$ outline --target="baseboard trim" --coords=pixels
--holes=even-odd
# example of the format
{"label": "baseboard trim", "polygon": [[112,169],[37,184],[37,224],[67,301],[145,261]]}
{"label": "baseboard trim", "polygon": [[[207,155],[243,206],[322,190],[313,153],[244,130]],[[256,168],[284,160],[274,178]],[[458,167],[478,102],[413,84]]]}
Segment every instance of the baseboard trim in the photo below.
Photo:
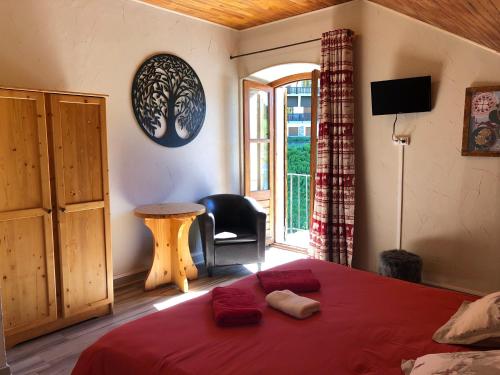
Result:
{"label": "baseboard trim", "polygon": [[307,249],[287,244],[274,242],[270,245],[269,246],[269,247],[273,247],[281,249],[298,253],[306,255],[308,255]]}
{"label": "baseboard trim", "polygon": [[473,295],[482,297],[483,296],[487,295],[488,293],[483,292],[475,290],[464,288],[444,283],[438,283],[431,281],[425,280],[425,279],[421,282],[425,285],[426,285],[443,289],[460,292]]}
{"label": "baseboard trim", "polygon": [[9,366],[7,364],[6,367],[0,368],[0,375],[11,375],[11,371]]}
{"label": "baseboard trim", "polygon": [[148,272],[148,270],[142,270],[134,273],[129,274],[122,276],[118,278],[114,278],[114,282],[113,286],[115,291],[116,290],[133,284],[139,283],[143,283],[145,280],[147,276]]}
{"label": "baseboard trim", "polygon": [[[114,277],[114,283],[113,285],[115,290],[134,284],[139,283],[144,283],[148,274],[149,269],[138,269],[140,270],[133,271],[129,273],[121,274]],[[203,256],[201,256],[201,260],[194,256],[195,265],[199,270],[201,266],[204,266]]]}
{"label": "baseboard trim", "polygon": [[145,272],[146,272],[150,269],[143,267],[142,268],[138,268],[134,269],[131,271],[119,274],[114,275],[113,278],[113,279],[116,284],[116,281],[127,277],[137,275],[138,273]]}
{"label": "baseboard trim", "polygon": [[64,318],[60,318],[54,321],[23,331],[5,337],[6,344],[6,348],[9,349],[20,343],[27,341],[31,339],[45,335],[62,329],[88,320],[110,314],[112,313],[112,303],[103,305],[93,308],[89,308],[89,310]]}

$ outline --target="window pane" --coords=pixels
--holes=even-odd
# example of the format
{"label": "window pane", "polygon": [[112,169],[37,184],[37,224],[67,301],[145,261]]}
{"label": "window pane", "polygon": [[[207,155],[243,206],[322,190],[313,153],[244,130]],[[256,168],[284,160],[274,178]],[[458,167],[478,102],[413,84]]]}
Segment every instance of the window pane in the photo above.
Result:
{"label": "window pane", "polygon": [[260,155],[260,190],[269,190],[269,143],[259,143]]}
{"label": "window pane", "polygon": [[298,105],[298,97],[296,96],[288,96],[287,99],[287,106],[290,107],[297,107]]}
{"label": "window pane", "polygon": [[256,143],[250,143],[250,158],[249,162],[250,166],[250,190],[253,191],[257,191],[258,189],[259,169],[258,148],[258,144]]}
{"label": "window pane", "polygon": [[250,190],[253,191],[265,190],[269,190],[269,183],[270,177],[269,172],[269,143],[261,142],[254,142],[250,144]]}
{"label": "window pane", "polygon": [[[311,97],[309,96],[302,96],[301,99],[301,107],[308,108],[312,107],[311,106]],[[309,111],[310,113],[310,110]]]}
{"label": "window pane", "polygon": [[249,96],[249,117],[250,139],[269,139],[269,96],[267,92],[256,89],[250,89]]}
{"label": "window pane", "polygon": [[288,127],[288,136],[298,136],[298,128],[296,127]]}
{"label": "window pane", "polygon": [[259,138],[262,139],[268,139],[269,137],[269,101],[268,94],[265,92],[261,92],[259,96],[260,98],[260,131]]}
{"label": "window pane", "polygon": [[257,90],[251,89],[249,95],[249,123],[250,135],[250,139],[256,139],[258,130],[258,114],[259,96]]}

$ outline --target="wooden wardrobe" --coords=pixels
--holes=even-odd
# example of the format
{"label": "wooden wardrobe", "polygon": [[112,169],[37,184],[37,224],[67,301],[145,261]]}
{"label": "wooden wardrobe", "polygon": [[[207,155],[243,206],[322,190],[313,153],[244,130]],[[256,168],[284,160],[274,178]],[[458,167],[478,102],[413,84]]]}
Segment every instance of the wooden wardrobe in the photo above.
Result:
{"label": "wooden wardrobe", "polygon": [[113,299],[106,133],[105,96],[11,89],[0,89],[0,287],[3,299],[3,316],[6,341],[8,347],[20,342],[111,311]]}

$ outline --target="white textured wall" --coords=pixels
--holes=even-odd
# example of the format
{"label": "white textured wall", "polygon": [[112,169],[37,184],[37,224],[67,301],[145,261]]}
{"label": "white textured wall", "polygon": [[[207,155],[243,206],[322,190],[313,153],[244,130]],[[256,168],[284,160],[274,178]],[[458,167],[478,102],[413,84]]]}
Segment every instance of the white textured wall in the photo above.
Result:
{"label": "white textured wall", "polygon": [[471,86],[500,85],[500,54],[369,2],[364,2],[361,67],[358,117],[362,124],[360,143],[361,191],[360,226],[358,226],[359,251],[358,264],[365,268],[375,269],[377,252],[392,245],[393,234],[387,237],[394,225],[394,209],[391,202],[396,195],[393,171],[397,170],[397,148],[390,143],[393,116],[371,116],[370,81],[429,74],[433,76],[433,112],[399,116],[400,132],[412,135],[411,145],[406,150],[403,247],[422,255],[424,262],[424,277],[426,281],[454,288],[485,292],[500,291],[500,158],[486,157],[464,157],[460,155],[462,138],[465,89]]}
{"label": "white textured wall", "polygon": [[[370,81],[430,74],[433,79],[434,110],[429,113],[403,115],[399,117],[399,131],[412,135],[412,145],[407,148],[403,235],[403,247],[421,255],[424,260],[424,278],[428,282],[459,289],[483,292],[500,290],[500,180],[500,158],[482,158],[464,157],[460,156],[465,88],[470,86],[500,84],[500,54],[496,53],[450,34],[367,1],[360,0],[310,14],[240,32],[239,53],[320,37],[323,31],[339,28],[352,28],[357,35],[354,48],[355,64],[357,168],[357,213],[355,266],[372,271],[377,271],[379,251],[396,247],[398,149],[391,142],[393,116],[371,116]],[[318,42],[242,58],[239,67],[240,78],[266,67],[278,64],[296,62],[319,62],[320,52]]]}
{"label": "white textured wall", "polygon": [[[115,275],[142,269],[151,262],[150,234],[132,212],[136,205],[167,201],[194,201],[210,193],[239,191],[238,130],[237,104],[238,90],[236,63],[229,60],[236,39],[234,31],[129,0],[1,0],[0,5],[0,86],[9,86],[103,93],[109,94],[108,123],[112,240]],[[150,55],[163,52],[179,55],[192,66],[200,78],[205,90],[207,110],[204,126],[196,138],[186,146],[177,149],[162,147],[149,140],[138,126],[133,114],[130,95],[132,79],[139,65]]]}

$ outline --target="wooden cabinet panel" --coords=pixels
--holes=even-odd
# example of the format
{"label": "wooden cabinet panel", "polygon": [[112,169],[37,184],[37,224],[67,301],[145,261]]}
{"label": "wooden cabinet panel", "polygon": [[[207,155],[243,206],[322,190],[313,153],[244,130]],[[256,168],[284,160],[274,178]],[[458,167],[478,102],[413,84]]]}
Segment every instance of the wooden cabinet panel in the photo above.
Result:
{"label": "wooden cabinet panel", "polygon": [[60,101],[60,120],[63,125],[62,132],[63,144],[64,192],[64,197],[66,204],[78,203],[99,200],[103,200],[102,168],[100,106],[86,103],[71,103]]}
{"label": "wooden cabinet panel", "polygon": [[0,284],[4,302],[3,307],[6,335],[13,334],[57,319],[56,292],[52,219],[50,212],[51,208],[46,119],[43,94],[35,92],[28,92],[12,90],[0,90]]}
{"label": "wooden cabinet panel", "polygon": [[113,298],[109,211],[109,203],[105,116],[105,100],[100,98],[65,95],[50,95],[50,110],[52,114],[52,124],[57,205],[60,271],[61,277],[61,293],[64,317],[69,317],[112,302]]}
{"label": "wooden cabinet panel", "polygon": [[52,253],[46,251],[47,235],[51,236],[51,228],[47,232],[46,227],[50,227],[48,219],[41,216],[16,220],[0,221],[0,269],[3,305],[4,309],[4,320],[5,330],[7,335],[39,325],[56,319],[56,308],[54,279],[53,258]]}
{"label": "wooden cabinet panel", "polygon": [[[43,199],[41,183],[41,172],[38,140],[39,136],[39,128],[37,108],[37,100],[41,100],[43,106],[43,96],[27,97],[21,93],[3,90],[0,94],[0,211],[7,211],[39,207],[43,206]],[[23,189],[24,186],[30,186],[30,189]]]}
{"label": "wooden cabinet panel", "polygon": [[104,209],[78,211],[65,214],[64,246],[61,250],[61,256],[64,261],[63,265],[64,269],[62,283],[64,288],[63,293],[64,312],[66,316],[70,316],[92,307],[98,304],[109,303],[107,286],[106,259],[106,251]]}

